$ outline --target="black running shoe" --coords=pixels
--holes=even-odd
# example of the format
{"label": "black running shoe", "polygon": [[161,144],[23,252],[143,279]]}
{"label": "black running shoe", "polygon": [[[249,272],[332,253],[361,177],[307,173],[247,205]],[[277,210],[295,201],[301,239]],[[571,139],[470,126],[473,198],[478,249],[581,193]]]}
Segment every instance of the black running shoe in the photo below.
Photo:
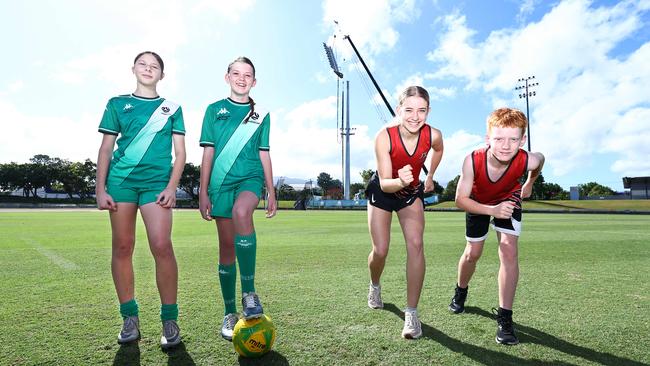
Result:
{"label": "black running shoe", "polygon": [[457,314],[464,312],[465,309],[464,304],[467,298],[468,288],[462,289],[457,285],[455,289],[455,294],[453,297],[449,306],[449,310],[454,313]]}
{"label": "black running shoe", "polygon": [[519,343],[519,341],[515,334],[513,323],[512,316],[501,314],[498,310],[493,308],[492,311],[496,316],[497,323],[498,325],[496,335],[496,342],[500,344],[509,345],[515,345]]}

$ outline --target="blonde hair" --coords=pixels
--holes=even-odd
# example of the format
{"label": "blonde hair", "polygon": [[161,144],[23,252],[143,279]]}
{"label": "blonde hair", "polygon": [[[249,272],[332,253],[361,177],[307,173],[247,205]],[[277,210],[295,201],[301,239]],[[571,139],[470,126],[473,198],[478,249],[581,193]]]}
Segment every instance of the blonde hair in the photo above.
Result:
{"label": "blonde hair", "polygon": [[500,108],[493,111],[488,117],[486,122],[488,135],[493,127],[520,128],[522,129],[522,137],[526,131],[528,122],[526,116],[519,110],[511,108]]}
{"label": "blonde hair", "polygon": [[408,86],[399,96],[398,101],[398,105],[401,106],[404,102],[406,98],[413,96],[417,96],[423,98],[427,103],[427,107],[429,107],[430,101],[429,93],[423,87],[419,86]]}

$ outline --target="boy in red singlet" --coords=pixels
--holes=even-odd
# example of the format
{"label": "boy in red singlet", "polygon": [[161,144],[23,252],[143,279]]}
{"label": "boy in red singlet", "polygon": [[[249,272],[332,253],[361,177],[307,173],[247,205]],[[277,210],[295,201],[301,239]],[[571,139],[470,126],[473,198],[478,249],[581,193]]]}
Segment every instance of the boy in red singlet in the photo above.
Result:
{"label": "boy in red singlet", "polygon": [[[519,342],[515,334],[512,319],[512,307],[519,275],[518,258],[518,241],[521,231],[522,212],[521,205],[522,198],[530,197],[534,183],[541,171],[544,163],[544,156],[540,153],[527,152],[521,148],[525,142],[527,119],[521,111],[508,108],[500,108],[491,113],[487,120],[487,147],[474,151],[465,158],[456,193],[456,205],[466,212],[466,247],[459,261],[457,285],[449,309],[452,313],[463,313],[469,282],[476,268],[476,264],[481,256],[490,223],[496,232],[499,245],[500,266],[498,275],[499,293],[499,308],[496,312],[498,326],[496,336],[497,343],[502,344],[513,345]],[[527,173],[527,179],[522,186],[518,180]]]}
{"label": "boy in red singlet", "polygon": [[[369,255],[368,262],[371,282],[369,287],[368,306],[375,309],[384,307],[381,298],[380,278],[384,268],[389,246],[392,212],[396,211],[405,238],[407,250],[407,306],[405,310],[405,322],[401,337],[409,339],[419,338],[422,334],[421,326],[417,313],[417,308],[425,273],[425,262],[423,248],[424,215],[423,208],[423,193],[434,190],[433,175],[440,162],[443,152],[443,141],[441,132],[425,123],[429,110],[429,94],[423,87],[411,86],[404,90],[400,96],[397,109],[398,124],[382,129],[376,137],[375,150],[378,168],[368,185],[365,193],[368,200],[368,222],[372,243],[372,250]],[[423,186],[419,179],[419,174],[430,150],[433,150],[429,171]]]}

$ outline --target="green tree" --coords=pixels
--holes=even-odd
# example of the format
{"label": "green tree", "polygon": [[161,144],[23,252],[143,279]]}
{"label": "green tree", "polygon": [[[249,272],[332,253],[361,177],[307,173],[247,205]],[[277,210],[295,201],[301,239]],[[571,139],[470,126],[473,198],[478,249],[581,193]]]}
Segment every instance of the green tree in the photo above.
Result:
{"label": "green tree", "polygon": [[350,186],[350,192],[353,197],[356,193],[360,193],[360,197],[361,195],[363,197],[366,185],[363,183],[352,183]]}
{"label": "green tree", "polygon": [[51,168],[56,178],[56,182],[67,195],[72,199],[74,194],[78,194],[80,198],[84,199],[90,196],[94,190],[96,170],[96,164],[87,158],[83,163],[57,159],[52,161]]}
{"label": "green tree", "polygon": [[460,178],[460,174],[450,181],[449,181],[446,187],[443,191],[441,197],[440,195],[440,200],[441,202],[446,201],[454,201],[455,199],[456,189],[458,182]]}
{"label": "green tree", "polygon": [[191,163],[186,163],[183,172],[179,181],[179,188],[188,194],[194,200],[198,199],[198,192],[200,181],[200,166],[196,166]]}
{"label": "green tree", "polygon": [[292,186],[287,184],[282,184],[277,190],[278,200],[296,200],[298,196],[298,194]]}
{"label": "green tree", "polygon": [[615,194],[615,193],[611,188],[601,185],[596,182],[591,182],[587,183],[578,185],[580,193],[580,197],[592,197],[607,196]]}
{"label": "green tree", "polygon": [[363,180],[363,185],[367,187],[368,183],[370,180],[375,171],[376,170],[370,169],[367,169],[363,170],[359,173]]}
{"label": "green tree", "polygon": [[329,189],[333,187],[333,178],[329,174],[325,172],[321,172],[317,177],[317,185],[325,192]]}
{"label": "green tree", "polygon": [[569,193],[563,189],[558,184],[552,183],[544,183],[544,195],[543,200],[564,200],[569,198]]}

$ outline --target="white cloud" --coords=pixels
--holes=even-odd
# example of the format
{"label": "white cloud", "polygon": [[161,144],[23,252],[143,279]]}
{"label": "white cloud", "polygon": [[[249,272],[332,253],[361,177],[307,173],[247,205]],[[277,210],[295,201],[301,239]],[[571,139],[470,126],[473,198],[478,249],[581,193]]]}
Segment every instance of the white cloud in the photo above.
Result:
{"label": "white cloud", "polygon": [[[356,47],[360,49],[366,62],[370,62],[373,56],[392,49],[399,39],[399,34],[395,27],[396,23],[410,22],[420,17],[420,12],[415,6],[415,0],[369,0],[357,1],[335,0],[324,0],[323,5],[323,22],[327,28],[335,31],[340,31],[335,45],[345,59],[350,59],[353,52],[342,38],[343,35],[350,35]],[[331,37],[328,44],[332,44],[333,39]],[[337,21],[338,25],[333,22]]]}
{"label": "white cloud", "polygon": [[[306,102],[285,113],[276,111],[272,115],[271,144],[271,154],[274,167],[274,175],[301,178],[316,177],[320,172],[324,171],[339,179],[341,175],[341,139],[336,128],[336,97],[332,96],[324,99]],[[367,168],[364,163],[372,153],[372,141],[368,134],[368,127],[361,125],[353,125],[355,135],[351,136],[351,178],[352,182],[360,180],[357,172]]]}
{"label": "white cloud", "polygon": [[[480,147],[485,146],[485,140],[484,136],[475,135],[460,129],[449,136],[443,136],[444,146],[444,151],[442,160],[433,178],[445,187],[447,182],[451,180],[460,174],[463,161],[466,155],[470,152]],[[426,161],[426,166],[430,165],[430,158]]]}
{"label": "white cloud", "polygon": [[[598,163],[597,155],[606,152],[614,153],[619,156],[611,169],[616,172],[630,171],[635,166],[635,173],[650,174],[647,163],[648,149],[637,141],[638,133],[617,128],[626,123],[631,125],[629,111],[635,109],[634,116],[646,115],[650,98],[650,62],[650,41],[627,55],[612,56],[611,53],[619,43],[633,36],[644,25],[641,16],[649,3],[621,2],[611,7],[592,8],[590,2],[583,0],[568,0],[558,4],[538,22],[529,24],[520,29],[503,29],[494,31],[482,42],[474,39],[477,33],[466,25],[466,17],[457,13],[441,19],[447,30],[440,38],[440,46],[428,54],[428,59],[441,66],[433,77],[440,79],[464,79],[469,89],[481,89],[492,94],[493,103],[502,105],[507,99],[500,96],[514,97],[515,81],[521,77],[536,75],[540,85],[535,89],[538,95],[531,99],[531,137],[533,150],[545,152],[548,167],[555,176],[563,176]],[[650,120],[646,118],[635,122],[638,128],[650,130]],[[623,141],[631,144],[629,152],[614,146],[624,146]]]}
{"label": "white cloud", "polygon": [[517,20],[519,23],[523,23],[530,14],[534,11],[537,0],[524,0],[520,3],[519,10],[519,11],[517,15]]}
{"label": "white cloud", "polygon": [[[9,127],[4,124],[15,126],[30,126],[26,128],[11,128],[11,133],[0,134],[0,154],[3,162],[13,161],[23,163],[36,154],[44,154],[74,161],[82,161],[88,158],[96,160],[97,152],[101,141],[101,137],[97,130],[98,123],[94,115],[82,115],[77,118],[63,117],[49,114],[45,111],[45,115],[32,114],[28,115],[22,112],[13,104],[6,100],[0,99],[0,108],[3,112],[2,129],[7,131]],[[57,154],[51,154],[54,150]]]}

